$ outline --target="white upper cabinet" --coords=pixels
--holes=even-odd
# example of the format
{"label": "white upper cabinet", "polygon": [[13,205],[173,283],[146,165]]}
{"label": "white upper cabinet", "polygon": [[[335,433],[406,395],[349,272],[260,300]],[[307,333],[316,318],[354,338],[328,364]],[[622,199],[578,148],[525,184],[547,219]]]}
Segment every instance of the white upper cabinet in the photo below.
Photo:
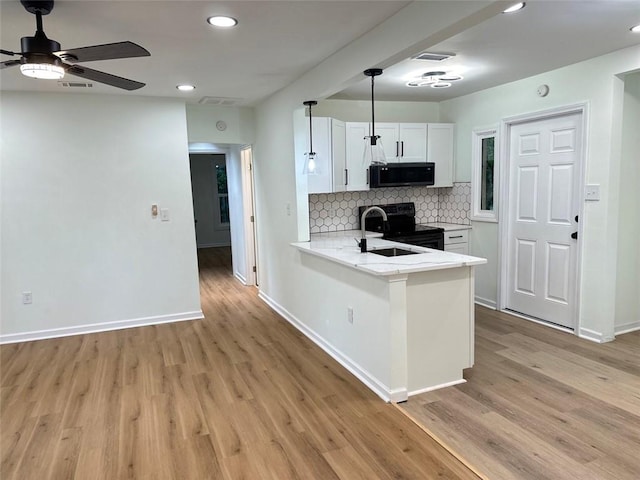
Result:
{"label": "white upper cabinet", "polygon": [[435,163],[435,182],[433,187],[448,187],[453,186],[454,130],[454,124],[434,123],[429,123],[427,130],[427,161]]}
{"label": "white upper cabinet", "polygon": [[346,187],[346,191],[364,191],[369,190],[368,177],[368,166],[363,166],[364,146],[364,138],[370,135],[368,122],[346,122],[346,168],[347,172]]}
{"label": "white upper cabinet", "polygon": [[381,137],[382,143],[388,163],[403,162],[427,162],[427,123],[376,123],[375,128],[376,134]]}
{"label": "white upper cabinet", "polygon": [[[327,117],[313,117],[312,121],[313,139],[313,148],[316,153],[317,174],[308,175],[308,193],[330,193],[332,192],[345,191],[345,122]],[[307,146],[310,140],[307,138]]]}

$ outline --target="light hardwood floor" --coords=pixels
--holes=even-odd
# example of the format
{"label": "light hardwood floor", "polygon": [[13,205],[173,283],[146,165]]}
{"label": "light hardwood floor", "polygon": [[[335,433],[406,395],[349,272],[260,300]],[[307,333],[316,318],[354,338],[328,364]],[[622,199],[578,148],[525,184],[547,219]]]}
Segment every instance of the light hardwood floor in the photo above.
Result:
{"label": "light hardwood floor", "polygon": [[640,480],[640,332],[625,334],[608,344],[598,344],[508,315],[477,307],[476,326],[476,365],[464,373],[468,383],[414,397],[400,407],[484,477],[493,480],[511,479],[560,480],[567,479]]}
{"label": "light hardwood floor", "polygon": [[386,404],[258,299],[255,289],[240,286],[231,275],[229,249],[211,249],[200,251],[201,286],[204,320],[186,322],[1,346],[1,365],[1,455],[0,476],[3,480],[128,479],[227,479],[231,480],[292,479],[473,479],[477,477],[392,405]]}

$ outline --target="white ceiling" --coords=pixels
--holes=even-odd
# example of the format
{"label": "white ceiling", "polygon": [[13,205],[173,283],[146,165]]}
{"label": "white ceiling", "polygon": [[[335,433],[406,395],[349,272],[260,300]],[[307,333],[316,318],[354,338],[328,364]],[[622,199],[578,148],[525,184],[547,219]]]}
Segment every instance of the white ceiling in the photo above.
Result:
{"label": "white ceiling", "polygon": [[[456,53],[455,57],[440,61],[406,60],[386,69],[375,81],[376,99],[402,101],[440,101],[460,96],[527,77],[608,53],[626,47],[640,44],[640,33],[632,33],[629,28],[640,23],[640,0],[543,0],[526,2],[525,8],[513,14],[500,14],[429,49],[429,52]],[[444,90],[427,87],[405,87],[407,81],[434,70],[458,73],[465,77]],[[369,99],[371,94],[370,80],[363,77],[360,82],[332,97],[346,99]]]}
{"label": "white ceiling", "polygon": [[[86,63],[88,67],[146,83],[145,88],[130,93],[96,83],[91,89],[63,88],[55,82],[29,79],[21,75],[17,67],[0,70],[0,88],[4,90],[110,93],[187,98],[193,104],[205,96],[238,99],[237,105],[252,105],[284,87],[329,56],[379,24],[409,3],[404,1],[301,1],[237,1],[218,2],[187,0],[165,1],[56,1],[53,12],[44,18],[44,31],[67,48],[129,40],[139,44],[151,51],[151,57]],[[562,0],[558,1],[530,1],[523,11],[509,15],[499,15],[428,50],[457,53],[454,58],[441,62],[408,60],[387,69],[376,81],[376,98],[380,100],[406,100],[439,101],[529,76],[639,43],[640,35],[629,32],[631,26],[640,23],[640,0]],[[36,18],[25,11],[17,0],[0,0],[0,45],[5,50],[19,51],[19,37],[34,35]],[[448,89],[406,88],[407,77],[435,69],[459,70],[465,78]],[[207,16],[226,13],[240,20],[237,28],[223,30],[211,28],[205,21]],[[369,99],[370,91],[368,80],[364,79],[332,98]],[[174,87],[180,83],[191,83],[197,86],[195,93],[181,94]],[[16,58],[2,55],[2,61]],[[69,80],[84,81],[68,75]]]}

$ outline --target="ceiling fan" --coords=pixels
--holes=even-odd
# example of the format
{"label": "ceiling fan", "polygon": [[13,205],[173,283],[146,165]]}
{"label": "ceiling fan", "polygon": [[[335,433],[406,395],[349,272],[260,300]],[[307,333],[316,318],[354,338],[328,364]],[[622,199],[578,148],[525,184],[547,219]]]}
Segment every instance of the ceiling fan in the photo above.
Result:
{"label": "ceiling fan", "polygon": [[20,0],[26,11],[36,16],[36,31],[33,37],[21,37],[21,52],[17,53],[0,49],[0,53],[11,56],[18,55],[22,57],[18,60],[9,60],[0,63],[0,69],[11,67],[19,65],[22,73],[29,77],[49,79],[61,79],[66,73],[104,84],[131,91],[146,86],[142,83],[75,64],[82,62],[115,59],[150,56],[149,52],[144,48],[132,42],[128,41],[63,50],[57,41],[49,39],[43,31],[42,16],[48,14],[53,10],[54,0]]}

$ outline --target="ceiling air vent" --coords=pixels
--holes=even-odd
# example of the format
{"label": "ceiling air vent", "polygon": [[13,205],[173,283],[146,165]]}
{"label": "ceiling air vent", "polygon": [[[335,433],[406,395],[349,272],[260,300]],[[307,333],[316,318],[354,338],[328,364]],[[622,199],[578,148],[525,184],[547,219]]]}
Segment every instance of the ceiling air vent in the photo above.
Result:
{"label": "ceiling air vent", "polygon": [[77,82],[59,81],[58,84],[59,86],[67,88],[92,88],[93,84],[92,83],[82,82]]}
{"label": "ceiling air vent", "polygon": [[206,105],[229,106],[233,106],[239,103],[242,99],[238,98],[220,97],[216,97],[206,96],[201,98],[198,102],[200,104]]}
{"label": "ceiling air vent", "polygon": [[442,61],[454,56],[456,55],[452,53],[441,53],[427,52],[423,52],[412,58],[414,59],[421,60],[438,61]]}

